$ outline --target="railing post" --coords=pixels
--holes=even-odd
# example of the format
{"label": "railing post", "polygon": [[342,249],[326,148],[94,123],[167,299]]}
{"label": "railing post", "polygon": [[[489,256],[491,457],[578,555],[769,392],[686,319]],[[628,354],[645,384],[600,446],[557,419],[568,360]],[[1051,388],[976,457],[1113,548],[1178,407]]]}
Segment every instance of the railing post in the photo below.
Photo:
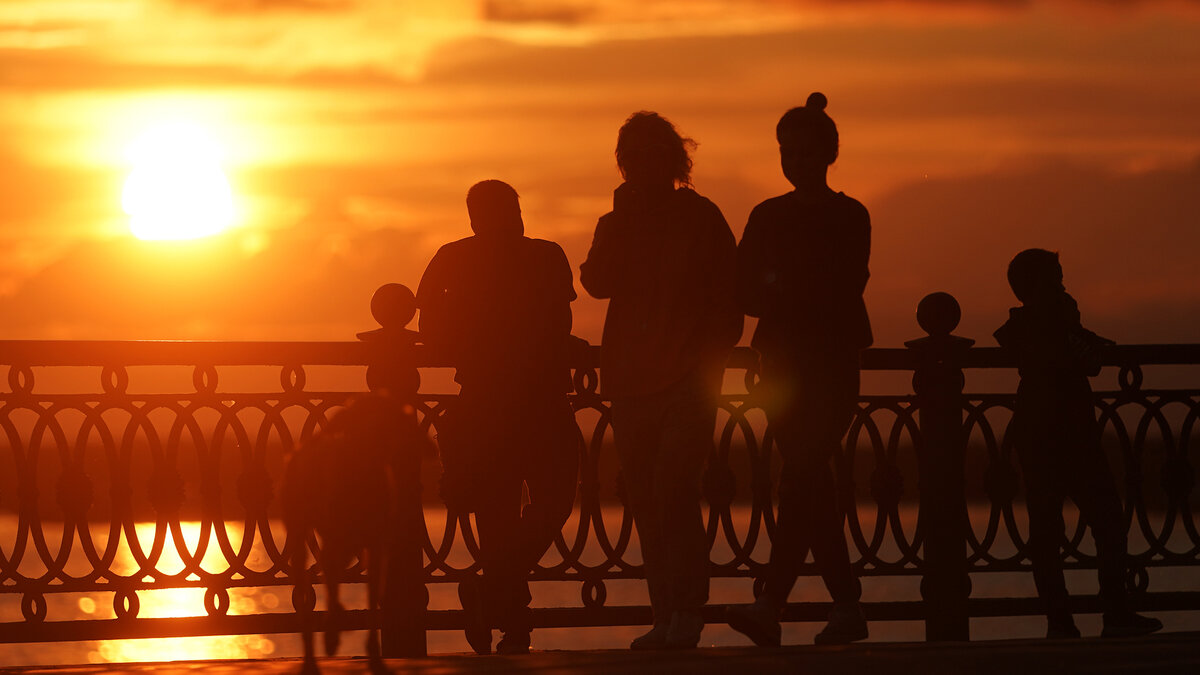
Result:
{"label": "railing post", "polygon": [[913,383],[919,410],[920,432],[917,447],[919,471],[919,530],[923,535],[924,575],[920,588],[925,604],[926,641],[969,641],[968,600],[971,588],[967,562],[967,530],[969,523],[964,491],[966,439],[963,422],[963,358],[974,341],[950,334],[958,324],[961,314],[957,301],[948,293],[932,293],[918,304],[917,320],[929,336],[904,343],[916,356]]}
{"label": "railing post", "polygon": [[[381,651],[385,658],[427,656],[426,611],[428,602],[422,548],[425,523],[421,500],[420,465],[423,446],[414,441],[402,446],[395,477],[399,488],[397,521],[391,548],[381,607]],[[366,375],[367,385],[372,393],[384,395],[396,401],[398,424],[415,424],[415,403],[420,384],[420,377],[412,359],[412,348],[418,334],[405,328],[415,315],[416,307],[414,295],[406,286],[392,283],[381,286],[371,298],[371,312],[382,328],[358,334],[359,339],[380,344],[380,351],[373,356]]]}

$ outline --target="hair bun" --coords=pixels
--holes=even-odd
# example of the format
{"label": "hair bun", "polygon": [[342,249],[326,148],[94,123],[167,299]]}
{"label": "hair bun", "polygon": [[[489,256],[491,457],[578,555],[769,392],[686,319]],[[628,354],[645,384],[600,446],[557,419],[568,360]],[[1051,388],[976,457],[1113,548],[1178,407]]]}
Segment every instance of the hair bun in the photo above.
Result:
{"label": "hair bun", "polygon": [[825,95],[819,92],[812,92],[809,96],[806,102],[805,107],[822,111],[826,108],[828,101]]}

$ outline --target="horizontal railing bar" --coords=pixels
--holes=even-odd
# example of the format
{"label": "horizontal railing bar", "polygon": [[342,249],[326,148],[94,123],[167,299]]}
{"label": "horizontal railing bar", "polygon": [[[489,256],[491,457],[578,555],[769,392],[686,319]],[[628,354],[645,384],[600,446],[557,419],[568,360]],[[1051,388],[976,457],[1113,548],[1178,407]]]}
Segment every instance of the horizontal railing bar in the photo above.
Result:
{"label": "horizontal railing bar", "polygon": [[[302,627],[300,614],[288,612],[237,616],[90,620],[73,621],[0,623],[0,643],[81,641],[86,640],[134,639],[251,634],[298,633]],[[648,606],[605,606],[600,608],[568,607],[531,609],[534,628],[580,628],[649,625],[652,617]],[[1044,613],[1044,604],[1037,598],[970,598],[969,603],[971,617],[1002,617],[1035,616]],[[862,602],[864,613],[870,621],[898,621],[921,620],[926,617],[927,603],[919,600],[904,601]],[[1191,610],[1200,605],[1200,591],[1149,592],[1134,599],[1135,609],[1142,611],[1172,611]],[[800,602],[787,605],[781,619],[790,622],[819,622],[828,619],[828,603]],[[426,630],[462,630],[464,623],[460,610],[432,610],[426,612]],[[342,630],[365,630],[378,620],[367,610],[346,610],[337,622]],[[1077,595],[1068,599],[1073,613],[1092,614],[1103,611],[1097,595]],[[724,624],[725,608],[719,604],[703,607],[704,620],[710,624]],[[324,631],[330,624],[329,613],[318,610],[311,617],[313,631]]]}
{"label": "horizontal railing bar", "polygon": [[[1036,597],[1025,598],[972,598],[968,599],[969,613],[971,617],[1039,616],[1045,613],[1045,602]],[[1168,591],[1166,592],[1151,592],[1130,596],[1130,603],[1135,611],[1181,611],[1194,610],[1200,606],[1200,591]],[[1083,614],[1094,614],[1103,612],[1103,604],[1098,595],[1072,595],[1068,600],[1068,606],[1072,613]]]}
{"label": "horizontal railing bar", "polygon": [[[364,366],[396,354],[401,347],[389,341],[345,342],[286,341],[282,342],[248,341],[104,341],[0,340],[0,365],[46,366],[225,365],[307,365]],[[419,367],[450,367],[450,362],[422,344],[411,347],[413,358]],[[599,364],[600,346],[593,345],[574,350],[573,357],[578,367],[595,367]],[[731,368],[744,369],[756,366],[757,357],[753,350],[743,347],[734,350],[727,365]],[[889,354],[872,356],[872,362],[891,363],[907,354],[905,349],[875,350]],[[887,366],[902,369],[909,367],[902,364]]]}
{"label": "horizontal railing bar", "polygon": [[[192,408],[209,406],[213,400],[249,405],[302,399],[316,401],[322,400],[329,401],[344,400],[356,394],[367,393],[365,383],[359,391],[344,390],[330,391],[303,390],[296,392],[223,390],[219,388],[213,392],[149,393],[67,393],[61,394],[49,393],[16,394],[9,392],[0,392],[0,401],[31,399],[50,404],[90,404],[111,403],[115,395],[124,403],[143,403],[159,405],[186,403],[193,403]],[[913,404],[917,400],[914,394],[861,394],[858,398],[861,405]],[[1137,390],[1138,397],[1152,399],[1163,397],[1174,398],[1200,396],[1199,389],[1142,388]],[[1013,402],[1014,393],[965,392],[963,397],[968,403]],[[457,394],[439,394],[420,392],[417,397],[424,402],[443,402],[457,399]],[[1126,392],[1113,389],[1097,389],[1092,393],[1095,399],[1117,399],[1127,396]],[[748,401],[745,393],[721,394],[718,400],[729,405]]]}
{"label": "horizontal railing bar", "polygon": [[[16,622],[0,624],[0,642],[44,642],[92,640],[161,638],[242,634],[292,633],[302,630],[301,616],[294,612],[237,616],[91,620],[43,622]],[[561,608],[532,608],[534,628],[605,627],[647,625],[653,620],[649,606],[605,606],[598,608],[571,607]],[[869,616],[886,620],[918,620],[924,617],[923,604],[919,601],[862,603]],[[824,621],[827,617],[829,605],[822,603],[795,603],[789,605],[783,618],[787,621]],[[465,626],[461,610],[432,610],[426,612],[426,630],[460,630]],[[365,630],[373,624],[369,610],[346,610],[338,622],[341,630]],[[724,606],[710,605],[702,609],[706,623],[721,623],[724,619]],[[318,610],[311,615],[313,631],[324,631],[329,625],[329,613]]]}
{"label": "horizontal railing bar", "polygon": [[[385,341],[354,342],[346,341],[239,341],[78,340],[0,340],[0,365],[40,366],[171,365],[311,365],[362,366],[396,354],[398,343]],[[1105,366],[1189,364],[1200,364],[1200,344],[1137,344],[1112,347],[1105,351],[1102,361]],[[862,368],[868,370],[912,370],[915,364],[912,352],[905,348],[869,348],[862,353]],[[969,368],[1008,368],[1016,366],[1014,360],[999,347],[974,347],[967,352],[963,366]],[[413,357],[419,367],[449,367],[449,362],[422,345],[413,346]],[[737,347],[729,358],[728,367],[735,369],[753,368],[758,361],[755,352],[747,347]],[[575,351],[575,363],[581,367],[596,367],[599,362],[600,346],[593,345]]]}
{"label": "horizontal railing bar", "polygon": [[0,364],[31,366],[48,366],[225,365],[329,365],[358,366],[366,365],[396,349],[380,342],[264,342],[212,341],[90,341],[0,340]]}

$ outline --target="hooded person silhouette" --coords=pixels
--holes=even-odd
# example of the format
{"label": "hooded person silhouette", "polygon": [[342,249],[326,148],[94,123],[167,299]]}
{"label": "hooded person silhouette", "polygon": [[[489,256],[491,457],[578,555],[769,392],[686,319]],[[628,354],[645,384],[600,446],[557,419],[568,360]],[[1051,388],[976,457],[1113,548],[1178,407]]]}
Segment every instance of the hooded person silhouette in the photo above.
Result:
{"label": "hooded person silhouette", "polygon": [[1069,638],[1081,636],[1068,607],[1060,548],[1064,530],[1063,497],[1070,497],[1079,509],[1081,518],[1091,527],[1096,548],[1100,596],[1104,608],[1102,636],[1119,637],[1147,634],[1163,628],[1159,620],[1134,613],[1129,607],[1125,586],[1127,562],[1127,536],[1120,499],[1103,449],[1088,377],[1100,373],[1102,349],[1115,343],[1083,328],[1077,303],[1065,290],[1058,254],[1044,249],[1028,249],[1014,256],[1007,270],[1008,282],[1022,306],[1011,309],[1008,321],[993,334],[999,344],[1015,356],[1021,378],[1010,428],[1024,478],[1029,525],[1029,551],[1036,588],[1045,605],[1048,638]]}

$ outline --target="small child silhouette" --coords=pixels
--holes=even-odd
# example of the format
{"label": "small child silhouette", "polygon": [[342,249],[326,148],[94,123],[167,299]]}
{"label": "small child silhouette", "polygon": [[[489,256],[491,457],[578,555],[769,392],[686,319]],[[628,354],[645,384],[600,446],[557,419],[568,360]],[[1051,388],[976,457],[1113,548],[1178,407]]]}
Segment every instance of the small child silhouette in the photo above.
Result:
{"label": "small child silhouette", "polygon": [[1163,628],[1160,620],[1135,614],[1129,607],[1125,586],[1127,539],[1121,503],[1110,468],[1100,444],[1100,429],[1096,420],[1088,377],[1100,373],[1102,348],[1116,344],[1082,327],[1076,302],[1065,290],[1058,254],[1041,249],[1028,249],[1015,256],[1008,267],[1008,282],[1023,306],[1010,309],[1010,319],[993,334],[1000,345],[1016,357],[1020,378],[1011,429],[1026,485],[1029,526],[1029,551],[1036,587],[1045,605],[1048,622],[1047,638],[1080,637],[1068,606],[1060,549],[1064,526],[1062,511],[1064,497],[1070,497],[1077,505],[1082,519],[1091,527],[1096,546],[1104,638],[1148,634]]}

